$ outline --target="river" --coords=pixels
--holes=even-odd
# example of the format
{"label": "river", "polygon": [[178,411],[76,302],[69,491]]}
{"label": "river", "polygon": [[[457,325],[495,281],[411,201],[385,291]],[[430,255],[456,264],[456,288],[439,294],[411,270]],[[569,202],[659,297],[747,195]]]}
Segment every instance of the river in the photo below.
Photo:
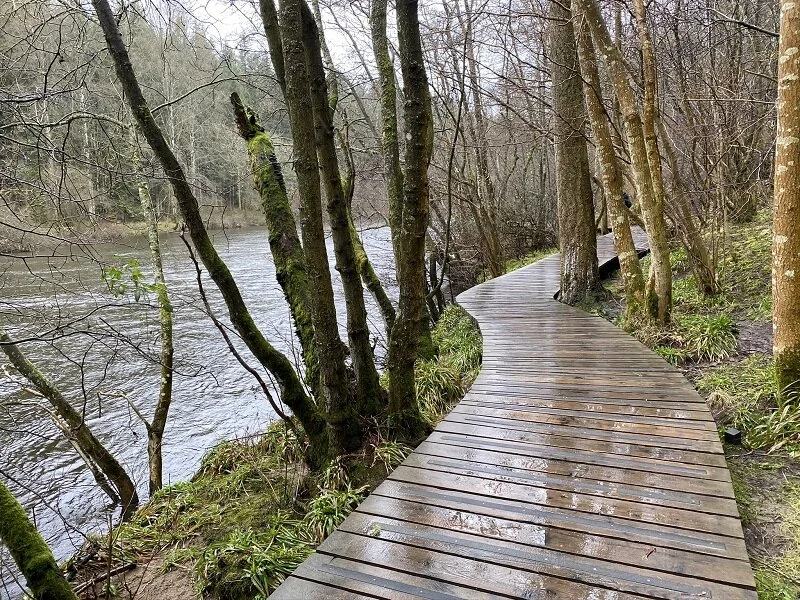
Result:
{"label": "river", "polygon": [[[90,427],[132,474],[143,499],[147,493],[146,435],[125,396],[146,415],[151,416],[158,390],[158,326],[153,297],[112,296],[102,278],[102,264],[124,264],[134,258],[141,263],[141,271],[150,278],[150,264],[144,239],[128,245],[103,245],[63,253],[66,257],[5,260],[0,266],[0,312],[16,339],[52,334],[53,326],[60,325],[54,344],[26,343],[21,347],[74,403],[85,403]],[[164,439],[164,483],[185,480],[195,472],[204,453],[221,440],[242,437],[262,430],[276,416],[252,379],[230,354],[220,335],[201,309],[194,268],[178,235],[169,233],[162,238],[166,280],[174,307],[176,368],[173,403]],[[6,482],[28,510],[59,561],[69,557],[83,542],[85,533],[102,530],[108,522],[107,498],[98,488],[77,454],[52,424],[46,410],[7,373],[0,373],[0,467]],[[292,355],[297,349],[286,304],[278,284],[263,228],[216,232],[214,242],[236,279],[257,324],[276,347]],[[363,240],[377,272],[393,298],[397,294],[388,228],[364,230]],[[3,550],[0,597],[17,596],[7,554]],[[379,310],[366,293],[371,327],[382,354],[383,330]],[[339,275],[332,269],[340,327],[344,336],[344,304]],[[217,315],[225,316],[224,304],[207,276],[204,285]],[[329,239],[329,257],[333,258],[332,244]]]}

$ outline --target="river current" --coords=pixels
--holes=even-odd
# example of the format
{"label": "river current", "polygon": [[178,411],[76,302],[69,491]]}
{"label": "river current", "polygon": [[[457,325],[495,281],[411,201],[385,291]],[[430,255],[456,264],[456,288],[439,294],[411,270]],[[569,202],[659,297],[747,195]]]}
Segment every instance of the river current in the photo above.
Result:
{"label": "river current", "polygon": [[[144,240],[128,245],[102,245],[77,251],[56,250],[56,258],[0,259],[0,315],[15,339],[33,339],[20,347],[77,407],[85,406],[89,426],[131,473],[144,500],[147,494],[146,434],[130,403],[150,417],[158,394],[158,326],[154,295],[145,293],[136,299],[130,282],[126,293],[116,298],[103,279],[103,265],[120,267],[136,259],[144,276],[151,277],[148,253]],[[195,270],[177,233],[162,236],[166,280],[174,308],[175,375],[172,407],[164,438],[164,484],[188,479],[196,470],[204,453],[221,440],[246,436],[261,431],[276,417],[251,376],[237,363],[202,308],[197,289]],[[54,426],[40,399],[25,390],[10,371],[0,372],[0,466],[4,480],[28,510],[59,561],[68,557],[83,543],[85,534],[108,527],[107,497],[99,490],[79,456]],[[217,232],[213,241],[232,272],[257,323],[274,345],[291,356],[298,353],[287,306],[279,288],[263,228]],[[389,229],[364,230],[363,241],[377,272],[392,297],[397,297]],[[368,313],[378,354],[382,354],[384,331],[377,306],[366,293]],[[19,595],[4,550],[0,567],[0,598]],[[206,275],[204,285],[216,314],[226,323],[224,303]],[[344,338],[345,311],[340,279],[332,267],[340,329]],[[42,337],[55,339],[51,344],[35,340]],[[243,355],[256,365],[245,349]],[[334,259],[329,239],[329,258]]]}

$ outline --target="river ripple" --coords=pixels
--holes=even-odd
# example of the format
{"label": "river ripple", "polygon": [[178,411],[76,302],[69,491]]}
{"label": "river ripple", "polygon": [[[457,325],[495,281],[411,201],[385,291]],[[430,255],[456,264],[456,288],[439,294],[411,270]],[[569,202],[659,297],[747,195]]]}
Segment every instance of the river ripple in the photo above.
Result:
{"label": "river ripple", "polygon": [[[145,430],[121,395],[125,394],[146,415],[151,415],[158,391],[158,313],[145,304],[155,299],[114,299],[101,279],[101,265],[139,259],[143,273],[150,276],[147,250],[142,242],[139,246],[99,246],[82,253],[93,258],[13,260],[1,265],[0,309],[16,337],[34,337],[78,318],[73,329],[86,329],[95,333],[66,336],[51,344],[27,343],[23,348],[78,406],[85,401],[90,427],[133,475],[143,499],[147,491],[147,463]],[[165,274],[174,307],[176,367],[173,403],[164,439],[164,482],[187,480],[196,470],[203,454],[216,443],[262,430],[275,416],[253,381],[229,353],[218,332],[201,310],[193,266],[181,241],[172,233],[163,237]],[[60,561],[73,553],[81,544],[85,533],[102,529],[108,521],[105,498],[74,451],[54,427],[45,412],[12,379],[0,374],[0,463],[5,474],[13,478],[10,488],[35,517],[36,524]],[[290,354],[297,351],[286,304],[277,282],[264,230],[250,229],[215,234],[215,244],[230,268],[259,327],[278,348]],[[391,297],[397,297],[389,230],[383,228],[363,231],[364,244]],[[373,333],[383,344],[383,331],[378,309],[367,294],[368,312]],[[339,276],[332,268],[340,327],[344,337],[344,303]],[[227,314],[215,287],[207,278],[204,284],[218,317]],[[8,586],[0,596],[16,595]],[[3,568],[3,580],[7,582],[11,574]],[[328,256],[333,257],[331,240]]]}

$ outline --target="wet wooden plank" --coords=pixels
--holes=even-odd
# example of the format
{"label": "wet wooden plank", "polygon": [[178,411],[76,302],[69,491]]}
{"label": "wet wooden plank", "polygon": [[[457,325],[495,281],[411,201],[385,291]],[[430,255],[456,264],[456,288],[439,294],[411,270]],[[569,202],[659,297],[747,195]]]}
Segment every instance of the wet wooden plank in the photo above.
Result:
{"label": "wet wooden plank", "polygon": [[[620,443],[632,445],[653,447],[647,455],[661,452],[666,453],[670,450],[683,450],[700,454],[722,454],[719,442],[669,437],[642,436],[636,433],[574,427],[567,424],[562,425],[542,424],[531,421],[525,421],[492,416],[457,413],[450,413],[440,424],[458,423],[483,426],[486,433],[486,426],[496,430],[499,437],[507,435],[505,430],[536,434],[548,440],[548,444],[559,445],[566,448],[581,447],[594,445],[601,451],[606,448],[614,447]],[[721,466],[725,467],[723,458],[721,458]],[[575,439],[579,434],[583,439]]]}
{"label": "wet wooden plank", "polygon": [[[732,584],[747,585],[749,581],[745,561],[665,547],[653,539],[650,544],[584,532],[571,531],[554,526],[526,521],[517,517],[503,518],[487,507],[473,506],[471,511],[463,508],[455,512],[451,508],[422,503],[404,498],[387,497],[373,494],[358,509],[359,513],[378,516],[390,516],[408,522],[431,525],[439,528],[470,532],[491,539],[509,540],[534,546],[544,547],[572,555],[612,560],[620,563],[663,572],[682,574],[689,572],[702,579],[717,580],[720,572],[727,573]],[[366,533],[376,533],[371,526]]]}
{"label": "wet wooden plank", "polygon": [[[616,430],[626,427],[625,422],[631,426],[658,427],[667,427],[666,434],[671,434],[677,429],[687,429],[697,432],[710,432],[716,437],[717,429],[713,421],[707,419],[699,420],[691,419],[685,416],[674,419],[639,413],[629,414],[606,414],[602,411],[594,411],[586,408],[579,410],[559,407],[553,408],[534,405],[526,405],[477,401],[470,397],[461,402],[457,408],[472,407],[476,410],[497,411],[501,414],[525,415],[525,413],[531,413],[530,419],[526,418],[520,420],[533,420],[540,423],[547,423],[551,418],[553,422],[562,423],[566,420],[573,425],[582,421],[592,421],[591,428],[597,428],[598,424],[593,421],[608,421],[614,424],[612,428]],[[657,430],[653,428],[652,435],[657,435]]]}
{"label": "wet wooden plank", "polygon": [[578,398],[570,399],[561,399],[543,398],[536,395],[506,396],[495,394],[480,394],[474,391],[462,400],[462,404],[472,404],[535,407],[556,410],[580,411],[585,413],[615,416],[622,415],[630,415],[654,417],[677,420],[675,424],[679,426],[681,421],[702,421],[714,423],[708,411],[693,409],[683,409],[679,407],[670,407],[662,408],[646,401],[616,401],[610,400],[602,401],[582,400]]}
{"label": "wet wooden plank", "polygon": [[466,532],[457,528],[444,529],[422,524],[410,523],[387,517],[354,513],[339,527],[342,531],[432,551],[442,552],[514,569],[568,579],[573,582],[640,595],[650,598],[676,599],[685,597],[740,599],[748,597],[747,591],[736,587],[717,583],[717,577],[732,578],[736,574],[719,572],[705,580],[671,573],[661,573],[612,561],[572,555],[502,537],[488,539],[479,533]]}
{"label": "wet wooden plank", "polygon": [[529,485],[600,495],[614,494],[620,497],[641,498],[643,502],[683,507],[704,512],[723,514],[738,517],[736,505],[730,498],[731,487],[729,483],[700,479],[690,479],[657,473],[605,467],[578,462],[581,457],[576,455],[572,462],[515,456],[498,452],[425,442],[403,463],[408,466],[453,472],[468,472],[494,474],[496,478],[525,482]]}
{"label": "wet wooden plank", "polygon": [[610,515],[634,522],[663,525],[694,532],[715,533],[731,537],[743,537],[739,519],[718,515],[709,515],[692,511],[659,506],[608,497],[601,500],[587,494],[567,493],[557,489],[538,488],[513,482],[500,480],[490,477],[471,476],[424,469],[415,469],[401,465],[392,472],[390,480],[425,485],[448,491],[452,490],[510,499],[542,506],[554,507],[584,513]]}
{"label": "wet wooden plank", "polygon": [[[626,600],[633,598],[751,600],[757,599],[729,474],[714,423],[705,403],[680,373],[628,335],[603,320],[552,300],[559,283],[558,255],[464,292],[458,300],[479,322],[484,340],[483,367],[471,390],[434,431],[285,582],[272,597],[280,599],[353,598],[492,598]],[[614,258],[613,244],[607,236],[598,240],[600,262]]]}
{"label": "wet wooden plank", "polygon": [[[592,590],[601,588],[540,573],[505,566],[467,556],[459,556],[428,548],[421,548],[368,536],[356,535],[339,529],[336,536],[329,537],[319,548],[320,553],[342,557],[361,562],[387,565],[397,572],[397,578],[401,580],[410,574],[435,579],[474,590],[482,594],[513,598],[539,598],[543,600],[551,598],[573,599],[578,598],[591,598]],[[597,597],[618,600],[630,600],[644,598],[640,595],[614,591]],[[472,598],[469,593],[460,598]]]}

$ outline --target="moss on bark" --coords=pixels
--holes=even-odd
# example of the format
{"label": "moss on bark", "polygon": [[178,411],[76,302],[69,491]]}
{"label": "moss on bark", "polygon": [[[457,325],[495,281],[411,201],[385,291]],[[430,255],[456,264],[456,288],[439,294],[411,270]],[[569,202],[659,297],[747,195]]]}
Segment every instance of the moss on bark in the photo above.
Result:
{"label": "moss on bark", "polygon": [[24,509],[4,484],[0,481],[0,539],[6,546],[23,575],[31,592],[36,600],[75,600],[76,596],[57,564],[50,549],[29,519]]}
{"label": "moss on bark", "polygon": [[260,123],[256,114],[243,105],[237,93],[232,93],[231,98],[235,118],[240,135],[247,143],[253,182],[260,197],[268,231],[268,240],[276,271],[276,278],[288,303],[298,339],[300,340],[306,372],[306,382],[315,395],[320,394],[319,367],[314,348],[314,328],[310,312],[308,272],[291,203],[285,187],[281,165],[277,159],[272,141]]}

